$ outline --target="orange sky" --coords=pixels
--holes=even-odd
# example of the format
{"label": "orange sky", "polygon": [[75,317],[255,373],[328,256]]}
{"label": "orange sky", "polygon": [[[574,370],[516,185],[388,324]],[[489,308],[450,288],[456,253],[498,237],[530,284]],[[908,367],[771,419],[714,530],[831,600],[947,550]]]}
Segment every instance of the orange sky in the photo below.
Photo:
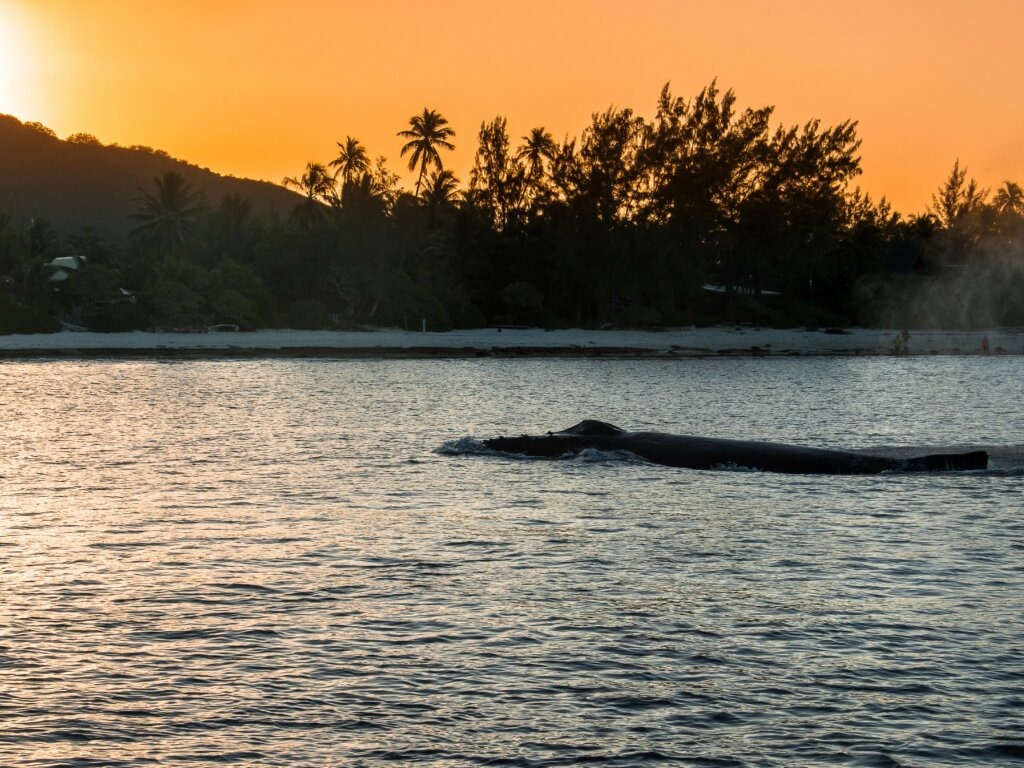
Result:
{"label": "orange sky", "polygon": [[480,122],[505,113],[514,138],[541,124],[558,137],[581,132],[592,113],[614,103],[650,116],[661,85],[670,80],[676,95],[692,96],[714,78],[735,90],[742,106],[776,105],[776,122],[859,120],[864,174],[857,182],[877,197],[884,194],[904,213],[921,212],[957,157],[981,184],[996,187],[1006,178],[1024,183],[1024,66],[1019,49],[1024,32],[1024,0],[925,1],[877,0],[719,0],[700,4],[683,0],[439,0],[423,2],[320,0],[181,0],[153,3],[130,0],[0,0],[0,112],[50,125],[61,137],[84,130],[109,143],[146,144],[219,172],[272,180],[300,173],[307,160],[332,160],[336,142],[351,134],[400,169],[398,131],[426,105],[446,115],[457,132],[457,149],[445,162],[466,182]]}

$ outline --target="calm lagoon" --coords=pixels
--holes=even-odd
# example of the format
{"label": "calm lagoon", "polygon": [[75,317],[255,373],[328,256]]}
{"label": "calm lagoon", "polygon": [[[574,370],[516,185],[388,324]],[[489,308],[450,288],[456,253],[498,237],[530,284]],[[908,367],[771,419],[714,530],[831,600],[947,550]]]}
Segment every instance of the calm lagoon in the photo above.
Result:
{"label": "calm lagoon", "polygon": [[[381,360],[7,361],[0,366],[0,766],[252,765],[256,766],[497,765],[1003,765],[1024,760],[1024,408],[1024,357],[762,359],[758,360]],[[993,455],[989,472],[825,477],[678,470],[609,456],[550,461],[488,456],[477,438],[568,427],[585,417],[646,429],[903,453],[983,447]]]}

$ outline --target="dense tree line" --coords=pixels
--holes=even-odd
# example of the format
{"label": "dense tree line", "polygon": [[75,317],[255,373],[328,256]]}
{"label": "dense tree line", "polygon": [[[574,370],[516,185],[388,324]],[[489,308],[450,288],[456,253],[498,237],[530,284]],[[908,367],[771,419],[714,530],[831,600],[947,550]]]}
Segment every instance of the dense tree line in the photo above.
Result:
{"label": "dense tree line", "polygon": [[[734,93],[711,85],[689,100],[662,89],[653,120],[616,107],[596,114],[580,136],[558,141],[541,126],[515,141],[502,115],[479,126],[474,166],[464,186],[443,164],[457,134],[439,112],[428,109],[410,119],[401,153],[417,178],[412,192],[404,190],[382,156],[374,159],[357,139],[347,136],[329,162],[310,162],[299,176],[283,180],[303,196],[289,217],[255,216],[246,200],[231,195],[212,205],[173,172],[138,193],[131,242],[118,248],[88,230],[64,239],[39,218],[24,232],[0,217],[0,332],[52,329],[61,320],[103,331],[137,328],[200,328],[214,323],[307,328],[382,325],[444,329],[497,323],[641,327],[738,322],[777,325],[870,324],[956,326],[1024,323],[1024,194],[1010,181],[992,195],[971,180],[957,162],[926,213],[906,219],[851,186],[860,169],[856,123],[772,127],[772,108],[738,109]],[[58,283],[49,261],[68,254],[85,258]]]}

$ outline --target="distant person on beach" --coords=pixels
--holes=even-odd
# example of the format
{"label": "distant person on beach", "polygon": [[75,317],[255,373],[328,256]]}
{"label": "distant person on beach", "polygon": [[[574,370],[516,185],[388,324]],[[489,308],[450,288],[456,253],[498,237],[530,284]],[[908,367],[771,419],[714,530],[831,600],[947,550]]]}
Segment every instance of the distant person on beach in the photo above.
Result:
{"label": "distant person on beach", "polygon": [[988,354],[990,351],[990,346],[988,338],[986,334],[981,341],[981,349],[984,354]]}
{"label": "distant person on beach", "polygon": [[892,352],[894,356],[898,356],[900,354],[902,342],[901,336],[898,333],[894,338],[892,344]]}
{"label": "distant person on beach", "polygon": [[909,344],[910,335],[908,330],[904,329],[901,334],[900,337],[902,343],[901,348],[901,355],[910,355]]}

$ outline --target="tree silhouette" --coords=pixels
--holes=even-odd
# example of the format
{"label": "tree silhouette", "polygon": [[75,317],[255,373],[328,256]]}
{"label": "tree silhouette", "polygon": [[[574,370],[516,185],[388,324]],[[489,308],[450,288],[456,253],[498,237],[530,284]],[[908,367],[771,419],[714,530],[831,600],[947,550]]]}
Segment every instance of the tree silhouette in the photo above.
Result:
{"label": "tree silhouette", "polygon": [[328,202],[332,200],[335,192],[335,184],[334,177],[329,173],[324,165],[314,162],[309,162],[306,166],[306,170],[300,178],[288,177],[283,178],[282,184],[287,187],[294,187],[303,193],[309,201],[317,201]]}
{"label": "tree silhouette", "polygon": [[422,190],[421,197],[428,205],[437,206],[454,202],[457,198],[458,190],[458,180],[450,170],[433,171],[427,179]]}
{"label": "tree silhouette", "polygon": [[473,200],[487,211],[497,231],[504,231],[517,219],[522,207],[526,172],[522,164],[510,150],[506,119],[499,115],[490,123],[482,123],[479,133],[479,143],[470,180],[470,188]]}
{"label": "tree silhouette", "polygon": [[593,114],[591,125],[583,132],[578,150],[570,161],[563,191],[569,199],[576,199],[602,223],[625,220],[635,214],[640,190],[638,182],[644,174],[644,158],[642,151],[645,138],[645,123],[629,109],[618,110],[611,106],[606,112]]}
{"label": "tree silhouette", "polygon": [[[774,326],[913,323],[1024,325],[1024,189],[1008,180],[989,197],[957,162],[931,201],[931,213],[906,219],[851,186],[860,169],[856,123],[776,125],[770,107],[743,109],[732,92],[713,83],[684,99],[663,88],[652,117],[619,106],[596,112],[579,133],[557,142],[540,126],[510,144],[505,116],[481,123],[472,170],[464,188],[440,162],[454,135],[443,116],[427,108],[409,120],[399,145],[416,181],[416,196],[401,188],[398,176],[350,135],[337,142],[337,153],[287,179],[295,215],[280,219],[235,196],[203,214],[199,196],[175,173],[148,183],[118,221],[134,226],[132,247],[122,249],[89,233],[69,238],[37,217],[31,227],[13,227],[0,210],[0,329],[52,330],[58,316],[81,304],[83,322],[93,328],[173,327],[220,320],[248,327],[402,325],[426,317],[431,328],[478,327],[490,321],[644,327],[739,322]],[[87,265],[55,291],[47,261],[68,254],[87,256]],[[72,145],[92,138],[70,138],[70,148],[101,170],[100,153]],[[0,116],[0,131],[22,130],[22,124]],[[31,133],[26,140],[32,147],[55,144]],[[189,179],[198,179],[184,166],[173,167]],[[137,151],[133,161],[153,159]]]}
{"label": "tree silhouette", "polygon": [[557,151],[557,147],[550,133],[545,131],[544,127],[532,128],[529,134],[522,137],[523,145],[518,149],[516,158],[527,163],[528,176],[532,181],[543,177],[545,161],[550,162],[554,157]]}
{"label": "tree silhouette", "polygon": [[398,136],[410,140],[401,147],[400,155],[404,157],[407,153],[411,153],[408,168],[413,171],[418,165],[420,169],[415,188],[415,193],[418,198],[422,180],[428,166],[433,166],[439,171],[443,170],[443,164],[438,151],[438,147],[452,150],[455,146],[447,140],[455,136],[454,130],[448,127],[448,120],[435,111],[424,108],[423,113],[409,118],[410,128],[399,132]]}
{"label": "tree silhouette", "polygon": [[304,194],[306,199],[296,206],[296,212],[308,222],[314,221],[322,214],[322,203],[334,204],[336,200],[335,179],[322,164],[314,162],[307,162],[305,173],[299,178],[285,177],[282,182],[283,186],[296,188]]}
{"label": "tree silhouette", "polygon": [[141,223],[131,231],[132,236],[157,249],[162,255],[166,255],[184,246],[193,236],[197,217],[204,207],[199,194],[193,191],[180,174],[168,171],[162,178],[153,178],[156,188],[155,195],[140,189],[136,199],[138,210],[131,216]]}
{"label": "tree silhouette", "polygon": [[400,179],[399,175],[387,168],[386,159],[382,154],[376,158],[373,169],[369,172],[369,188],[373,196],[377,198],[383,205],[386,211],[391,211],[400,193]]}
{"label": "tree silhouette", "polygon": [[550,189],[545,179],[549,167],[557,155],[558,148],[551,135],[542,127],[531,129],[529,134],[522,137],[524,143],[517,149],[516,160],[526,165],[525,179],[526,187],[524,191],[530,203],[531,213],[533,208],[542,208]]}
{"label": "tree silhouette", "polygon": [[978,187],[977,182],[972,178],[968,180],[966,168],[961,168],[957,159],[949,176],[946,181],[932,197],[932,205],[930,209],[944,229],[950,229],[960,219],[976,211],[987,197],[988,191]]}
{"label": "tree silhouette", "polygon": [[428,177],[420,195],[430,211],[429,224],[433,227],[439,210],[445,206],[451,205],[456,201],[458,194],[458,180],[450,170],[435,171]]}
{"label": "tree silhouette", "polygon": [[344,144],[337,142],[339,153],[338,157],[330,162],[330,166],[335,168],[342,174],[343,186],[351,184],[369,171],[370,161],[365,148],[359,141],[348,135]]}
{"label": "tree silhouette", "polygon": [[1019,216],[1024,215],[1024,191],[1019,184],[1009,181],[1005,181],[1003,186],[997,191],[993,199],[993,203],[997,211],[1001,214],[1010,214]]}

